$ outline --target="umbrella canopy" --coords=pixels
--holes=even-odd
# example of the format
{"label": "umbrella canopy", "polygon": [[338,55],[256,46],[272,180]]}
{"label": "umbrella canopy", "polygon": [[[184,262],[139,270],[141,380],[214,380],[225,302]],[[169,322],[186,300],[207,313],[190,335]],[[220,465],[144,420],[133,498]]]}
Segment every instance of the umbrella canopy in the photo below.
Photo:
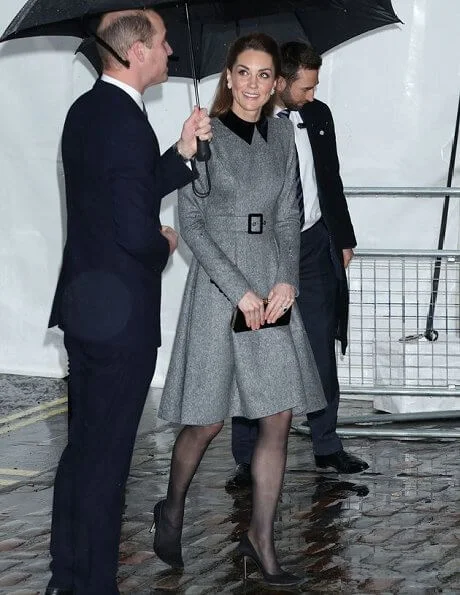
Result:
{"label": "umbrella canopy", "polygon": [[[168,38],[178,59],[170,64],[169,74],[174,76],[203,78],[220,71],[223,66],[229,44],[238,36],[257,30],[271,34],[279,43],[296,39],[309,41],[318,52],[322,53],[356,36],[383,26],[400,22],[389,0],[187,0],[73,0],[29,0],[7,28],[0,39],[4,41],[25,37],[51,35],[65,35],[84,38],[85,42],[79,48],[100,72],[100,63],[94,39],[90,37],[96,27],[91,18],[108,11],[148,7],[158,9],[165,20],[168,30]],[[190,58],[189,26],[191,28],[196,72],[192,68]],[[183,10],[190,4],[190,11]]]}
{"label": "umbrella canopy", "polygon": [[[280,0],[234,0],[229,2],[210,2],[206,4],[198,3],[190,6],[190,18],[196,67],[196,75],[198,79],[220,72],[224,65],[229,45],[238,37],[256,31],[262,31],[270,35],[279,43],[296,40],[309,42],[317,52],[321,54],[357,36],[381,27],[401,22],[393,10],[390,0]],[[161,13],[167,24],[169,41],[177,58],[169,67],[169,76],[191,77],[186,30],[187,24],[183,16],[168,6]],[[98,59],[92,60],[89,54],[91,50],[83,52],[96,67]],[[219,4],[219,11],[215,8]]]}
{"label": "umbrella canopy", "polygon": [[317,50],[321,52],[359,34],[387,24],[400,22],[392,7],[391,0],[251,0],[156,0],[71,0],[28,0],[1,36],[0,42],[21,37],[48,35],[66,35],[85,37],[87,33],[82,25],[85,18],[111,11],[139,8],[164,8],[176,11],[186,4],[195,6],[195,20],[202,23],[227,22],[283,13],[295,13],[301,24],[310,34],[309,38]]}

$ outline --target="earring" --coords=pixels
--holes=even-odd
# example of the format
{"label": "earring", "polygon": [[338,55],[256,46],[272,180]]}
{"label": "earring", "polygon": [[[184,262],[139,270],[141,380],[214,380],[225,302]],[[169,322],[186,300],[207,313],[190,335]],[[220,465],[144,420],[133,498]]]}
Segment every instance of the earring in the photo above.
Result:
{"label": "earring", "polygon": [[232,88],[231,84],[229,83],[231,82],[227,82],[227,88],[230,89]]}
{"label": "earring", "polygon": [[273,87],[270,93],[271,96],[273,96],[275,92],[275,90]]}

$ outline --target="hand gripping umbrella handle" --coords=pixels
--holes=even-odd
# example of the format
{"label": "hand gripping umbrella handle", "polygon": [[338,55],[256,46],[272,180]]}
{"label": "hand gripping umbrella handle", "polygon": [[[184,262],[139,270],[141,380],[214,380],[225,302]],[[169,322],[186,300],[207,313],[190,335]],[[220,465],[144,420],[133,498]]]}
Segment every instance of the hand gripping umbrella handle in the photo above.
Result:
{"label": "hand gripping umbrella handle", "polygon": [[198,137],[197,142],[197,152],[195,157],[197,161],[204,162],[208,162],[211,156],[210,142],[206,140],[207,141],[200,140]]}

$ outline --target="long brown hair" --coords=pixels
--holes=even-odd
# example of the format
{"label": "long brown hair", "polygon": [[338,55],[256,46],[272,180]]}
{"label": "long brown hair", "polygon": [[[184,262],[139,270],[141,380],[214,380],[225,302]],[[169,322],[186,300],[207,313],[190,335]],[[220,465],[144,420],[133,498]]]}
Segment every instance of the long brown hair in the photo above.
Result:
{"label": "long brown hair", "polygon": [[[247,50],[255,50],[265,52],[271,56],[273,62],[275,80],[280,75],[281,67],[280,57],[278,45],[274,39],[268,35],[263,33],[252,33],[241,37],[234,41],[230,47],[228,52],[225,66],[221,73],[220,77],[210,112],[211,117],[218,117],[227,113],[230,109],[233,103],[233,98],[232,91],[227,86],[227,70],[231,71],[241,53]],[[267,116],[273,114],[274,102],[274,97],[271,97],[269,101],[262,107],[262,113]]]}

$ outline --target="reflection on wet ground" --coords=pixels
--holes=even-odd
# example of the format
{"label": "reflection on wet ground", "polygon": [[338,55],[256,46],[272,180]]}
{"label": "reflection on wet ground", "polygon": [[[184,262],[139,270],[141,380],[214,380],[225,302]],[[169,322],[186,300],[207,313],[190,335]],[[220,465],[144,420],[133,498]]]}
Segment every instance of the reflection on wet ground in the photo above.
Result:
{"label": "reflection on wet ground", "polygon": [[[170,571],[153,553],[148,528],[151,522],[153,505],[166,491],[170,452],[177,429],[158,420],[154,414],[159,391],[152,391],[141,423],[127,491],[120,555],[119,588],[122,593],[150,594],[175,593],[190,595],[212,593],[256,594],[269,593],[394,593],[423,595],[460,593],[459,442],[428,442],[354,439],[346,441],[346,448],[370,462],[369,471],[356,476],[319,475],[314,470],[310,442],[307,437],[292,433],[290,440],[288,468],[276,523],[277,546],[284,566],[305,577],[305,582],[294,590],[268,589],[261,584],[256,568],[247,582],[243,583],[242,562],[235,552],[236,543],[249,522],[251,503],[249,491],[227,492],[224,485],[232,470],[229,424],[211,446],[192,485],[187,504],[184,538],[185,571]],[[0,447],[2,454],[0,474],[0,594],[29,595],[42,592],[48,578],[48,555],[50,512],[54,469],[65,439],[66,421],[60,400],[65,393],[65,382],[45,380],[25,379],[12,383],[17,407],[8,396],[9,377],[0,377],[0,390],[7,406],[0,413]],[[342,415],[361,415],[369,412],[370,404],[346,401],[342,405]],[[30,413],[37,401],[48,406]],[[11,418],[19,410],[21,417]]]}

